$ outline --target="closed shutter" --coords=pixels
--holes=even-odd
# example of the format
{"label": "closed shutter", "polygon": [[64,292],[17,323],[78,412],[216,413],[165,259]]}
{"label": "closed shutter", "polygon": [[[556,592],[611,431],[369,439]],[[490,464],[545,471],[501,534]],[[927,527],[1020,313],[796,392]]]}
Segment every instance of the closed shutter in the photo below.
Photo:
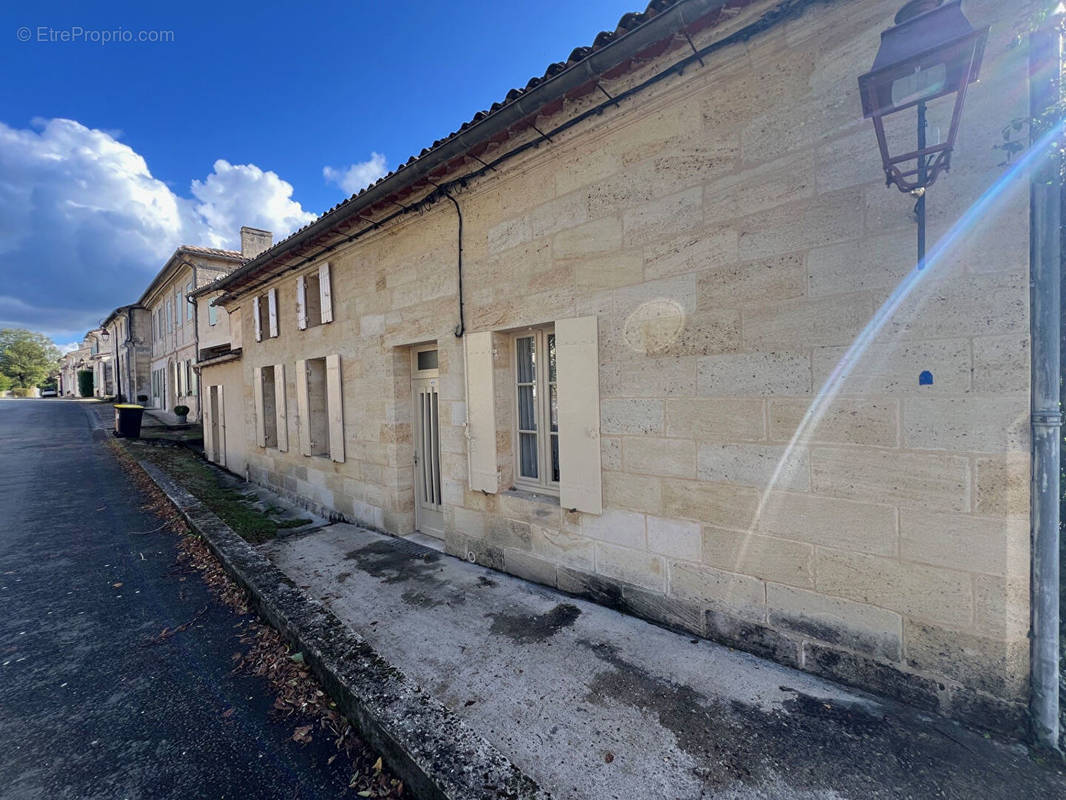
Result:
{"label": "closed shutter", "polygon": [[254,296],[252,303],[255,333],[255,338],[257,342],[262,340],[262,322],[259,296]]}
{"label": "closed shutter", "polygon": [[218,446],[219,464],[223,466],[227,465],[226,448],[226,418],[224,404],[224,385],[217,385],[217,406],[219,419],[218,421],[219,441]]}
{"label": "closed shutter", "polygon": [[253,372],[253,387],[256,421],[256,444],[260,447],[265,447],[265,433],[262,368],[256,367]]}
{"label": "closed shutter", "polygon": [[213,418],[211,408],[211,392],[210,387],[207,396],[207,401],[204,405],[202,411],[202,419],[204,447],[204,454],[207,460],[214,461],[214,438],[212,428],[212,424]]}
{"label": "closed shutter", "polygon": [[298,327],[301,331],[307,328],[306,290],[306,279],[304,275],[300,275],[297,279],[297,301],[298,323]]}
{"label": "closed shutter", "polygon": [[560,502],[563,508],[598,514],[602,513],[602,494],[600,453],[599,386],[598,382],[599,370],[597,318],[590,316],[556,321],[558,416],[560,467]]}
{"label": "closed shutter", "polygon": [[322,324],[332,322],[333,318],[331,290],[330,265],[328,262],[321,265],[319,269],[320,313],[320,320]]}
{"label": "closed shutter", "polygon": [[274,369],[274,383],[276,416],[277,444],[279,451],[286,452],[288,448],[288,431],[286,397],[285,364],[275,364]]}
{"label": "closed shutter", "polygon": [[311,456],[309,408],[309,396],[307,366],[306,360],[297,360],[296,365],[296,376],[298,423],[300,442],[300,452],[306,456]]}
{"label": "closed shutter", "polygon": [[342,396],[342,378],[340,356],[335,354],[326,357],[327,407],[329,431],[330,458],[336,462],[345,462],[344,448],[343,405]]}
{"label": "closed shutter", "polygon": [[496,493],[499,488],[497,461],[493,349],[491,331],[465,335],[467,385],[467,427],[469,480],[470,490]]}
{"label": "closed shutter", "polygon": [[274,288],[268,291],[269,337],[278,337],[277,297],[277,290]]}

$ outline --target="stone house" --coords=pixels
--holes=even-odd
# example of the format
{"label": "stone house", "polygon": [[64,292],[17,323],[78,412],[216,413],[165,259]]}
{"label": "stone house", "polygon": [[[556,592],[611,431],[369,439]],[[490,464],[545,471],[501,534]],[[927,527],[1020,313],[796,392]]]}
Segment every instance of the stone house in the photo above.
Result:
{"label": "stone house", "polygon": [[86,368],[90,354],[90,348],[84,341],[77,349],[65,354],[60,358],[59,369],[58,392],[60,396],[73,397],[80,397],[77,375],[78,371]]}
{"label": "stone house", "polygon": [[964,11],[975,27],[991,26],[979,82],[970,86],[951,170],[929,193],[929,240],[945,242],[922,273],[915,272],[913,200],[885,187],[877,144],[862,111],[856,77],[867,70],[901,0],[850,2],[787,0],[659,0],[442,139],[387,176],[211,285],[212,302],[229,313],[241,356],[201,372],[224,400],[226,448],[207,448],[213,460],[232,459],[230,409],[248,410],[239,454],[250,478],[335,516],[398,535],[428,533],[447,552],[825,676],[905,699],[920,707],[998,728],[1016,730],[1024,723],[1030,676],[1030,392],[1029,207],[1026,178],[1003,161],[1003,127],[1027,116],[1027,64],[1013,47],[1021,12],[1010,3],[969,0]]}
{"label": "stone house", "polygon": [[105,335],[105,329],[102,327],[89,331],[86,335],[84,342],[89,351],[84,368],[92,370],[93,374],[93,395],[100,398],[114,396],[114,373],[110,347]]}
{"label": "stone house", "polygon": [[138,396],[149,396],[151,384],[152,320],[148,310],[137,304],[118,307],[102,322],[101,327],[108,332],[107,345],[110,351],[110,360],[113,366],[114,382],[114,394],[123,396],[128,402],[136,402]]}

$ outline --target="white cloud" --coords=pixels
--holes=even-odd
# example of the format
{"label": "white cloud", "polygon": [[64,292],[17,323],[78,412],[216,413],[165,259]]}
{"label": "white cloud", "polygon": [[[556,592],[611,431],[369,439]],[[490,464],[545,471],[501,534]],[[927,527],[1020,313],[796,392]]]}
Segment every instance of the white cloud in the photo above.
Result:
{"label": "white cloud", "polygon": [[344,168],[339,169],[328,166],[323,167],[323,176],[327,182],[334,183],[341,187],[349,195],[353,195],[388,173],[386,157],[380,153],[372,152],[370,158],[366,161],[356,163]]}
{"label": "white cloud", "polygon": [[191,182],[190,196],[180,196],[151,174],[144,157],[106,131],[90,129],[72,119],[34,120],[34,129],[16,129],[0,123],[0,273],[4,278],[0,307],[0,327],[28,327],[63,338],[80,336],[114,308],[136,300],[173,250],[181,244],[237,248],[241,224],[267,229],[280,238],[316,218],[292,199],[293,187],[273,172],[217,160],[207,178]]}

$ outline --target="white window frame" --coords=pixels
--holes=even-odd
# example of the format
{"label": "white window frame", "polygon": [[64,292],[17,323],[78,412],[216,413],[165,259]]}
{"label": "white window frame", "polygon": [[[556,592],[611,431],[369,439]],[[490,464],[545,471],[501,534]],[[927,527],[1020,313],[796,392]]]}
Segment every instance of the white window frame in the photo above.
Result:
{"label": "white window frame", "polygon": [[[558,430],[552,433],[550,423],[550,386],[555,385],[557,391],[557,374],[555,383],[549,381],[548,337],[555,335],[554,325],[545,325],[512,333],[511,376],[514,399],[513,407],[514,421],[512,428],[513,438],[512,442],[514,457],[514,483],[516,488],[558,496],[561,482],[551,479],[551,440],[553,436],[558,440]],[[534,338],[534,366],[535,420],[537,427],[535,431],[520,429],[518,366],[518,340],[526,338]],[[537,447],[537,479],[521,475],[521,434],[535,434]]]}

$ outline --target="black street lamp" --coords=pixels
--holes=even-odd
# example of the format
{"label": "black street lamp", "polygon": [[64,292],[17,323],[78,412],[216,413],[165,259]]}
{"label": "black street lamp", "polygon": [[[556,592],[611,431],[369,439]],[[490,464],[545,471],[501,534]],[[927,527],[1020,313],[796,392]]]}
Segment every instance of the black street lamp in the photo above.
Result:
{"label": "black street lamp", "polygon": [[[895,16],[893,27],[882,32],[880,46],[871,70],[858,78],[865,118],[872,118],[882,159],[887,186],[893,185],[917,198],[915,212],[918,222],[918,269],[925,267],[925,192],[941,172],[949,169],[967,86],[977,78],[989,27],[974,29],[962,13],[961,0],[911,0]],[[900,148],[890,146],[885,124],[886,117],[914,109],[917,117],[917,145],[913,150],[909,144]],[[946,139],[929,144],[927,140],[927,107],[930,102],[954,95]]]}

